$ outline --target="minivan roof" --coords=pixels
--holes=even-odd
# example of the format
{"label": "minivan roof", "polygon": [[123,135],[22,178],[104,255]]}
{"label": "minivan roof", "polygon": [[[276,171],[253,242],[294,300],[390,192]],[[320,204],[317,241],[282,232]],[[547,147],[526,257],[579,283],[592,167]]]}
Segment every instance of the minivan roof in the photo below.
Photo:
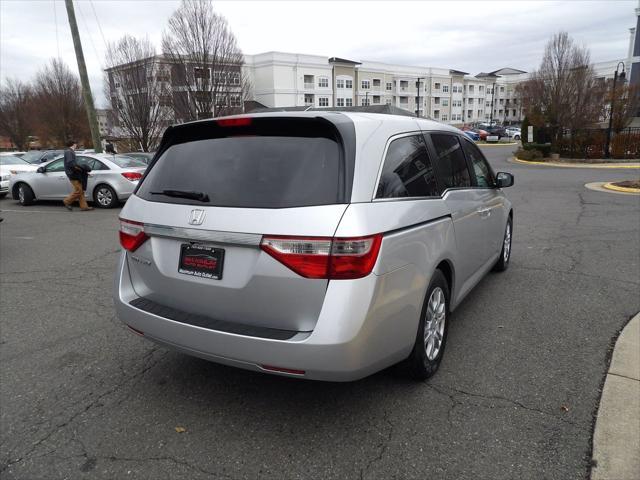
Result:
{"label": "minivan roof", "polygon": [[347,111],[334,111],[313,110],[311,111],[275,111],[250,113],[233,115],[193,121],[181,125],[185,125],[206,122],[213,120],[239,118],[324,118],[330,121],[338,116],[343,116],[348,118],[355,123],[378,122],[394,123],[399,129],[406,128],[410,131],[415,130],[416,122],[422,130],[432,130],[460,132],[457,128],[433,120],[403,115]]}

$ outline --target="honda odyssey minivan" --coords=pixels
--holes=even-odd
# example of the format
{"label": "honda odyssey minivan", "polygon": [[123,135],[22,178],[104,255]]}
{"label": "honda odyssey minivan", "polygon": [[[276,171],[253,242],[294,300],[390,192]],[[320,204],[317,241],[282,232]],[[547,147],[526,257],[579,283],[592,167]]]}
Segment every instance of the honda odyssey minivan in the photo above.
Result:
{"label": "honda odyssey minivan", "polygon": [[264,113],[199,121],[168,127],[158,150],[134,194],[129,198],[120,215],[120,239],[123,249],[118,268],[114,297],[119,318],[134,332],[154,342],[211,361],[257,371],[316,380],[353,381],[400,362],[415,378],[424,379],[436,372],[444,353],[451,313],[489,270],[506,270],[510,261],[513,211],[502,189],[513,184],[512,174],[494,173],[477,146],[458,129],[431,121],[409,117],[368,113],[316,111]]}

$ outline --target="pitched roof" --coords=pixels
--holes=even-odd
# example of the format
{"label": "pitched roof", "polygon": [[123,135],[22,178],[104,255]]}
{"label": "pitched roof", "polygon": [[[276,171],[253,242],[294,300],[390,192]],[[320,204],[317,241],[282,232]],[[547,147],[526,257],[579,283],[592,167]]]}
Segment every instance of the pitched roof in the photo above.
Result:
{"label": "pitched roof", "polygon": [[345,63],[347,64],[358,65],[362,63],[350,60],[337,57],[332,57],[328,59],[329,63]]}

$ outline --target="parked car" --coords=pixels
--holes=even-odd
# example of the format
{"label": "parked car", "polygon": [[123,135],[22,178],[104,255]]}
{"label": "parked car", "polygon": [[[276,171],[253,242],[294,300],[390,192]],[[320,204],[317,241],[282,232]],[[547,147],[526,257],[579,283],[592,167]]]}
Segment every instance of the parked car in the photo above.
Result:
{"label": "parked car", "polygon": [[[105,154],[82,154],[77,156],[78,161],[86,163],[92,170],[89,176],[85,193],[88,201],[93,201],[98,208],[111,208],[126,200],[133,192],[147,167],[144,163],[126,156]],[[30,205],[39,200],[61,200],[73,190],[64,170],[64,157],[59,157],[38,167],[35,172],[19,173],[11,177],[9,188],[14,199],[19,201],[23,205]]]}
{"label": "parked car", "polygon": [[488,134],[488,136],[497,136],[498,138],[499,139],[508,136],[506,131],[504,127],[498,126],[494,126],[492,127],[488,127],[486,130]]}
{"label": "parked car", "polygon": [[34,164],[38,164],[47,162],[63,154],[65,150],[47,150],[43,151],[39,150],[32,150],[25,153],[21,158],[22,158],[29,163]]}
{"label": "parked car", "polygon": [[515,139],[513,140],[520,140],[521,136],[521,129],[517,127],[508,127],[505,129],[508,137]]}
{"label": "parked car", "polygon": [[476,141],[480,140],[480,134],[472,130],[467,130],[462,132],[472,140]]}
{"label": "parked car", "polygon": [[486,138],[489,134],[486,130],[482,129],[474,129],[475,132],[478,133],[480,140],[485,141],[486,141]]}
{"label": "parked car", "polygon": [[513,209],[501,188],[513,185],[513,175],[494,172],[477,146],[458,129],[432,121],[393,115],[314,111],[247,115],[186,123],[169,128],[163,137],[156,160],[120,213],[120,241],[123,249],[117,272],[114,296],[118,316],[137,335],[191,355],[255,371],[317,380],[348,381],[358,379],[401,361],[416,378],[424,379],[434,374],[444,353],[450,314],[488,271],[507,269],[511,252]]}
{"label": "parked car", "polygon": [[10,151],[8,152],[0,152],[0,156],[12,156],[21,157],[27,152],[21,151]]}
{"label": "parked car", "polygon": [[124,155],[137,159],[143,162],[148,165],[151,161],[153,159],[154,153],[146,152],[128,152],[123,154]]}
{"label": "parked car", "polygon": [[38,167],[27,162],[16,156],[8,155],[0,155],[0,198],[4,198],[8,194],[9,183],[11,175],[21,172],[28,171],[35,171]]}

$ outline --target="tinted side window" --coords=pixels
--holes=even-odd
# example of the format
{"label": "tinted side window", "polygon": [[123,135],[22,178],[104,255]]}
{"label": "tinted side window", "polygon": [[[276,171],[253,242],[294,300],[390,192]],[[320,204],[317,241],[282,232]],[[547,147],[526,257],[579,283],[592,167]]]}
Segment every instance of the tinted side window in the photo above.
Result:
{"label": "tinted side window", "polygon": [[46,172],[50,173],[55,172],[60,172],[64,171],[64,162],[63,158],[58,160],[54,161],[47,165],[46,168]]}
{"label": "tinted side window", "polygon": [[474,171],[476,180],[476,184],[478,187],[491,188],[495,185],[493,174],[486,160],[478,148],[470,142],[464,140],[461,142],[465,154],[472,164]]}
{"label": "tinted side window", "polygon": [[393,140],[388,148],[375,198],[419,197],[440,195],[437,187],[435,174],[422,135],[414,135]]}
{"label": "tinted side window", "polygon": [[471,186],[471,179],[467,164],[460,144],[457,136],[445,134],[430,134],[438,157],[438,166],[446,188],[465,188]]}

